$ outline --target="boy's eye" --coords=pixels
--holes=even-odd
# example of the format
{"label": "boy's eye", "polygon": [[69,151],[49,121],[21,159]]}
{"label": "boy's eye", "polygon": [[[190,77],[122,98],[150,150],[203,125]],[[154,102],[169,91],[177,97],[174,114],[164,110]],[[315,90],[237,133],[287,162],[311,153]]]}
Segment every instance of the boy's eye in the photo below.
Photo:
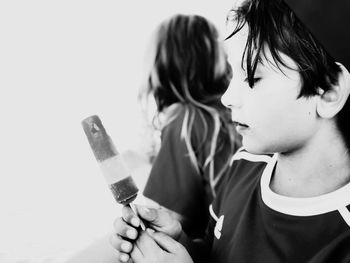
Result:
{"label": "boy's eye", "polygon": [[249,83],[248,77],[247,79],[246,77],[244,81],[248,83],[251,89],[252,88],[253,88],[255,84],[259,82],[262,78],[260,77],[256,77],[255,79],[254,77],[252,83]]}

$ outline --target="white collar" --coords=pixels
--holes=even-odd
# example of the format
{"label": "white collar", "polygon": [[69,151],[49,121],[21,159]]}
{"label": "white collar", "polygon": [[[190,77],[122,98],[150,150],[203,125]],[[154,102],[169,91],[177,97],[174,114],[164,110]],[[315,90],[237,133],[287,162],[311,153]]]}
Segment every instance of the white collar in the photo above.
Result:
{"label": "white collar", "polygon": [[277,154],[275,154],[269,161],[263,172],[261,179],[261,193],[263,202],[269,207],[274,210],[286,214],[296,216],[311,216],[318,215],[341,209],[350,204],[350,183],[332,192],[319,196],[315,197],[303,198],[296,198],[288,197],[277,194],[270,189],[270,183],[273,171],[277,161]]}

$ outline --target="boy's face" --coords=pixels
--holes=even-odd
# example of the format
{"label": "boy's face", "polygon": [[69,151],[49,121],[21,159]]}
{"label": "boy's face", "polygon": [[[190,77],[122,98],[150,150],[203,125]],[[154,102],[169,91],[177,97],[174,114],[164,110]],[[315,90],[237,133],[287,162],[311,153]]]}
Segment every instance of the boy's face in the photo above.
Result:
{"label": "boy's face", "polygon": [[[316,96],[308,98],[303,97],[297,98],[301,88],[301,78],[298,71],[279,65],[283,73],[278,69],[272,58],[270,51],[266,49],[266,56],[269,62],[265,58],[258,66],[254,78],[257,80],[253,87],[249,87],[246,72],[241,66],[243,52],[246,44],[247,36],[247,25],[241,31],[226,41],[229,61],[233,71],[233,76],[229,87],[222,98],[222,102],[232,110],[232,120],[237,123],[237,130],[242,136],[244,149],[256,154],[282,152],[291,152],[299,149],[311,143],[313,137],[317,132],[317,127],[319,124],[316,113]],[[283,59],[289,67],[296,69],[297,67],[293,60],[281,53]],[[245,60],[242,67],[246,67]]]}

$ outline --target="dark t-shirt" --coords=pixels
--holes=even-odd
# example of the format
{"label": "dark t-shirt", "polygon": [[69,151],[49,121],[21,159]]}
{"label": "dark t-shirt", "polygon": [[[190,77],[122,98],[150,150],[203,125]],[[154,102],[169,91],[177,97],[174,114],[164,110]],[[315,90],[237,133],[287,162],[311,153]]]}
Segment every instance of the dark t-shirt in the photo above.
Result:
{"label": "dark t-shirt", "polygon": [[[176,111],[176,117],[167,125],[163,128],[161,138],[161,147],[152,167],[149,178],[144,190],[144,196],[145,196],[174,211],[191,220],[184,222],[183,227],[190,236],[202,236],[206,228],[209,219],[208,206],[212,201],[215,190],[211,187],[209,171],[209,167],[204,168],[204,162],[210,151],[210,140],[212,133],[209,133],[205,138],[205,127],[202,118],[197,113],[193,120],[193,124],[191,140],[192,146],[199,164],[199,170],[191,163],[189,153],[184,139],[182,133],[184,117],[190,118],[194,110],[178,104]],[[218,150],[214,160],[214,176],[216,176],[218,170],[232,155],[231,147],[221,147]],[[223,146],[227,138],[224,134],[219,134],[219,144]],[[209,115],[203,114],[206,123],[213,123]],[[212,131],[212,127],[207,127],[208,132]]]}
{"label": "dark t-shirt", "polygon": [[276,262],[291,262],[295,263],[310,262],[314,263],[327,262],[350,262],[350,184],[343,187],[331,193],[311,198],[291,198],[279,195],[271,191],[269,184],[276,162],[277,156],[255,155],[240,150],[234,157],[229,176],[225,177],[225,188],[218,192],[217,197],[209,208],[211,217],[209,224],[207,239],[212,248],[212,254],[211,262],[219,263]]}

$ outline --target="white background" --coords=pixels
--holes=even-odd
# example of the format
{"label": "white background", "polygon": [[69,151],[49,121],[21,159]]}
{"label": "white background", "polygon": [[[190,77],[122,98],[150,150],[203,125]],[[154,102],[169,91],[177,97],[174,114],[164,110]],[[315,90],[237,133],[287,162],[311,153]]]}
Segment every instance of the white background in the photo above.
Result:
{"label": "white background", "polygon": [[61,255],[85,246],[111,230],[113,221],[119,211],[99,171],[81,127],[81,120],[93,114],[99,115],[109,133],[121,151],[133,150],[142,153],[144,149],[145,132],[142,128],[141,116],[136,97],[141,81],[146,47],[152,31],[161,20],[175,13],[195,13],[205,15],[223,31],[226,14],[233,1],[181,0],[115,1],[67,0],[54,1],[44,0],[1,0],[0,5],[0,192],[0,262],[50,262]]}

